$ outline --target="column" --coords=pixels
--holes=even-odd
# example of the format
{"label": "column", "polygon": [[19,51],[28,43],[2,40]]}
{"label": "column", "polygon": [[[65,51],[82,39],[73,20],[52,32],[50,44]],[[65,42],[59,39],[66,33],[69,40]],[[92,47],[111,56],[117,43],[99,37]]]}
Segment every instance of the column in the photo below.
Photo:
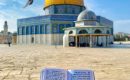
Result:
{"label": "column", "polygon": [[79,47],[82,47],[80,46],[81,40],[81,36],[79,36],[78,39],[79,43],[78,44]]}
{"label": "column", "polygon": [[104,43],[104,47],[107,47],[107,36],[105,34],[103,37],[104,41],[103,39]]}
{"label": "column", "polygon": [[43,27],[44,29],[44,33],[43,36],[44,34],[43,40],[44,40],[43,44],[46,45],[47,45],[47,33],[46,24],[42,25],[45,27]]}
{"label": "column", "polygon": [[108,37],[106,35],[106,48],[108,45]]}
{"label": "column", "polygon": [[25,43],[27,46],[27,26],[25,26]]}
{"label": "column", "polygon": [[110,46],[110,34],[108,37],[108,43]]}
{"label": "column", "polygon": [[33,37],[34,39],[33,44],[37,43],[34,41],[36,41],[35,38],[35,26],[33,26]]}
{"label": "column", "polygon": [[97,41],[96,46],[99,46],[99,37],[97,35]]}
{"label": "column", "polygon": [[75,42],[77,48],[78,46],[77,44],[78,38],[77,34],[75,37]]}
{"label": "column", "polygon": [[93,47],[92,40],[92,35],[90,33],[90,47],[92,48]]}

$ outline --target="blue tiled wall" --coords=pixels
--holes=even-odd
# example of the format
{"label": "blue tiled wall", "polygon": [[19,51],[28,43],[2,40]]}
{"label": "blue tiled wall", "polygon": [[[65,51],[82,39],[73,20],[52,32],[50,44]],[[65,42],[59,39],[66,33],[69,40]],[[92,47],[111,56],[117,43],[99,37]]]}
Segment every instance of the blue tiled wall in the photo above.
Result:
{"label": "blue tiled wall", "polygon": [[[42,16],[34,17],[30,18],[20,19],[17,21],[18,27],[18,35],[24,35],[39,34],[55,34],[59,33],[57,34],[62,34],[64,33],[63,29],[69,27],[74,27],[74,21],[76,21],[77,17],[76,15],[53,15],[49,16]],[[54,21],[58,22],[56,23],[58,24],[51,23]],[[62,21],[66,23],[61,23]]]}
{"label": "blue tiled wall", "polygon": [[78,14],[84,10],[85,10],[85,7],[84,6],[70,5],[53,5],[48,7],[45,9],[45,11],[46,15],[59,14]]}
{"label": "blue tiled wall", "polygon": [[[25,35],[38,34],[58,34],[56,33],[63,34],[64,32],[63,28],[64,29],[65,28],[72,27],[72,24],[60,24],[58,25],[57,23],[57,26],[46,26],[48,25],[44,26],[44,24],[42,25],[30,26],[24,27],[24,26],[22,27],[18,27],[18,35]],[[21,32],[22,32],[22,33],[21,34]]]}

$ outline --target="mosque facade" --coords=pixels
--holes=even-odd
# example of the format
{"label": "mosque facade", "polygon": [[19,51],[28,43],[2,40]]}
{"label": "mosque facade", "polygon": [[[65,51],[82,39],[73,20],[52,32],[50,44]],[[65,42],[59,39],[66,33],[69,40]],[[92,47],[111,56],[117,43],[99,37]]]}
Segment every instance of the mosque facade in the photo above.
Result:
{"label": "mosque facade", "polygon": [[[86,7],[84,5],[84,1],[82,0],[45,0],[45,5],[44,7],[45,15],[41,16],[32,17],[28,18],[18,19],[17,22],[18,30],[17,43],[20,44],[36,44],[53,45],[59,45],[68,44],[70,43],[65,43],[63,42],[64,30],[65,30],[65,35],[67,35],[66,33],[66,29],[70,28],[75,28],[75,22],[76,21],[80,13],[86,9]],[[112,36],[113,34],[113,23],[112,21],[105,18],[101,16],[95,16],[94,15],[96,23],[95,23],[91,23],[91,21],[88,21],[90,22],[86,24],[90,24],[97,25],[95,24],[97,23],[103,26],[111,27],[109,29],[109,30],[111,33]],[[109,42],[113,42],[113,39],[111,35],[111,41]],[[76,23],[77,23],[81,24],[83,22],[79,23],[81,21],[77,22]],[[76,24],[77,25],[79,24]]]}

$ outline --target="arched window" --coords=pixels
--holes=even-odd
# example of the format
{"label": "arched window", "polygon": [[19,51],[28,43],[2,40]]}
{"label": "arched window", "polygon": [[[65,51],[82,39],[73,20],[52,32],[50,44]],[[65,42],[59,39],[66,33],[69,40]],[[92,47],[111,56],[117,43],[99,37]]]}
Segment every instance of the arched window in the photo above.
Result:
{"label": "arched window", "polygon": [[31,26],[31,34],[35,34],[35,26]]}
{"label": "arched window", "polygon": [[35,34],[39,34],[40,30],[39,32],[39,26],[37,25],[35,25]]}
{"label": "arched window", "polygon": [[26,29],[26,33],[28,36],[29,32],[29,26],[27,26]]}
{"label": "arched window", "polygon": [[101,30],[97,29],[97,31],[96,29],[94,33],[97,34],[101,34],[103,32]]}
{"label": "arched window", "polygon": [[70,31],[69,34],[73,34],[73,31]]}
{"label": "arched window", "polygon": [[24,25],[22,28],[22,35],[26,35],[26,27]]}
{"label": "arched window", "polygon": [[40,28],[40,33],[43,34],[45,33],[45,29],[43,28],[45,28],[43,23],[42,25],[41,23]]}
{"label": "arched window", "polygon": [[87,34],[89,33],[85,30],[81,30],[80,29],[79,34]]}

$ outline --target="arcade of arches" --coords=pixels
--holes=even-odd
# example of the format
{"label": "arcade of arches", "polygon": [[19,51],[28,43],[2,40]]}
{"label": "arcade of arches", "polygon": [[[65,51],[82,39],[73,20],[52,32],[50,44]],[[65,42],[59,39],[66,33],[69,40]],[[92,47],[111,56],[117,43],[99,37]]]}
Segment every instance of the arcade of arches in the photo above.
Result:
{"label": "arcade of arches", "polygon": [[105,44],[107,46],[111,43],[109,42],[104,43],[103,40],[105,36],[106,40],[107,42],[108,40],[109,39],[111,35],[110,35],[108,30],[106,34],[102,34],[102,31],[98,29],[97,28],[94,32],[94,34],[89,34],[87,30],[83,29],[84,30],[80,30],[77,35],[73,35],[74,32],[72,31],[69,32],[69,46],[72,47],[103,47]]}

